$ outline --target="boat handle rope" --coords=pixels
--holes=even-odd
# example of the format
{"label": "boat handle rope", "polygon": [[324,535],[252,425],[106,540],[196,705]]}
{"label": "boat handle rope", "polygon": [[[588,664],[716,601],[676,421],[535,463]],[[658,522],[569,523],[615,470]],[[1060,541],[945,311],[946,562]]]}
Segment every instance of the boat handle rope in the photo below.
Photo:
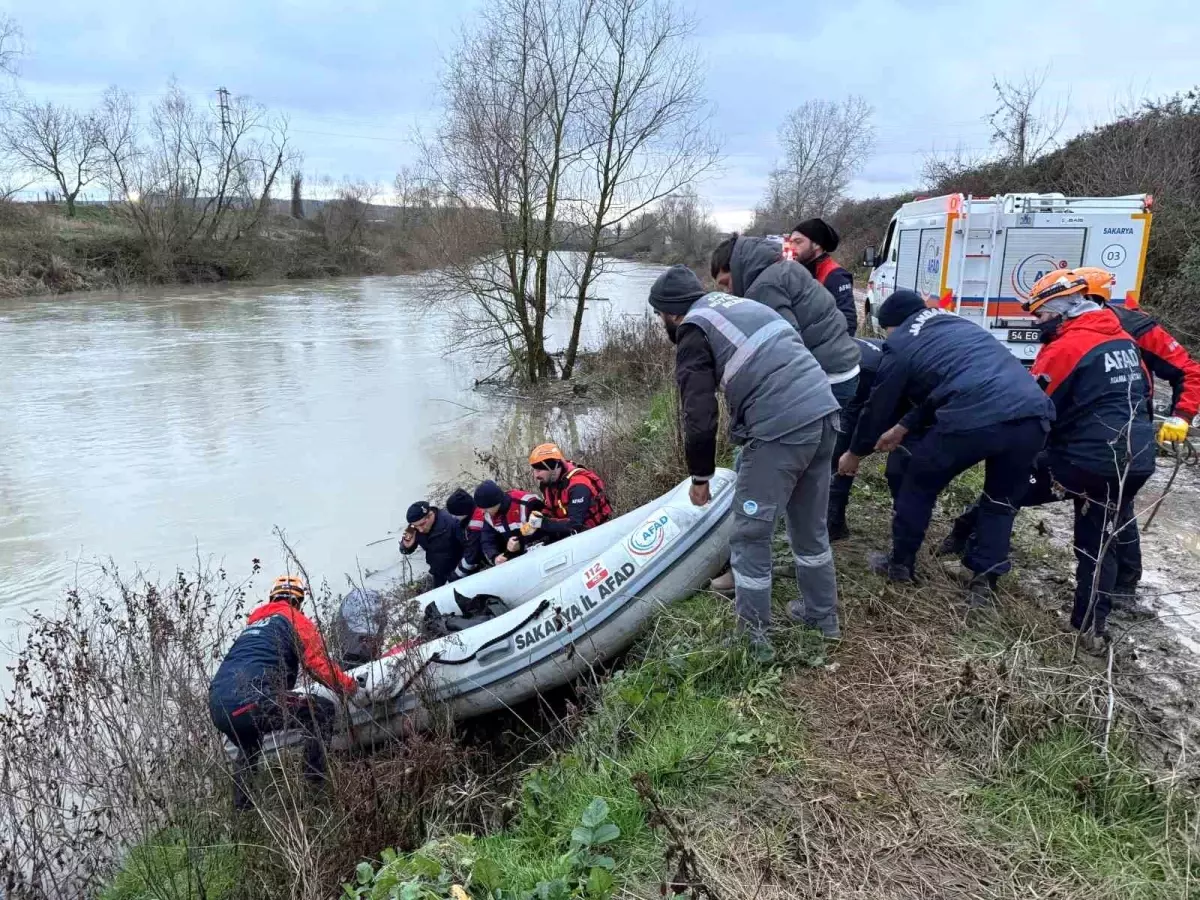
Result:
{"label": "boat handle rope", "polygon": [[468,656],[460,659],[442,659],[440,652],[436,652],[422,663],[393,696],[402,696],[430,665],[435,664],[450,666],[463,665],[472,661],[477,657],[479,653],[496,644],[507,640],[514,634],[524,628],[543,613],[552,605],[548,599],[542,601],[532,613],[511,629],[493,638],[481,645],[472,653]]}

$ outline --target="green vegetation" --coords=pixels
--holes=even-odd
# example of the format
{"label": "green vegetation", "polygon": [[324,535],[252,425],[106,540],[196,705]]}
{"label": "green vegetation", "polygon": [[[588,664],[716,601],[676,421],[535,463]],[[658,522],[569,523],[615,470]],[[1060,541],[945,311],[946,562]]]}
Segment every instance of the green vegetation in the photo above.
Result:
{"label": "green vegetation", "polygon": [[466,884],[477,897],[607,897],[610,870],[619,882],[653,880],[664,852],[664,835],[652,825],[649,799],[670,808],[701,806],[714,792],[734,790],[752,766],[785,771],[799,739],[797,722],[771,715],[780,702],[786,669],[825,663],[823,643],[818,634],[788,628],[782,668],[760,668],[741,650],[730,651],[722,644],[731,627],[726,604],[705,593],[664,612],[623,669],[601,686],[599,697],[570,750],[537,766],[524,780],[519,797],[520,812],[514,824],[504,831],[477,839],[461,836],[433,843],[410,855],[386,854],[379,869],[361,869],[352,897],[394,896],[374,891],[406,882],[420,884],[427,893],[412,893],[414,897],[444,897],[454,883]]}
{"label": "green vegetation", "polygon": [[1014,754],[993,782],[979,789],[974,796],[986,830],[1012,846],[1016,855],[1048,860],[1065,871],[1076,870],[1107,886],[1114,895],[1135,900],[1184,895],[1185,884],[1200,875],[1200,866],[1188,859],[1187,848],[1177,830],[1194,813],[1186,804],[1157,790],[1144,772],[1139,770],[1128,752],[1103,753],[1091,735],[1076,728],[1064,728]]}
{"label": "green vegetation", "polygon": [[242,849],[235,844],[199,842],[181,829],[167,829],[128,852],[120,871],[109,886],[99,893],[100,900],[214,900],[234,896],[243,874]]}

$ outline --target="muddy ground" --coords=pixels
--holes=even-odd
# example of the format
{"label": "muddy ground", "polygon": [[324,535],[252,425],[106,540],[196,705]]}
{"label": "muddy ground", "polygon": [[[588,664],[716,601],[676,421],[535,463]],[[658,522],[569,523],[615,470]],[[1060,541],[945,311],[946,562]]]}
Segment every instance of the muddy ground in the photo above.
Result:
{"label": "muddy ground", "polygon": [[[1200,644],[1200,466],[1182,464],[1167,490],[1177,464],[1169,457],[1160,457],[1158,470],[1137,497],[1142,528],[1143,576],[1135,607],[1114,609],[1109,622],[1114,641],[1114,682],[1126,714],[1135,717],[1139,730],[1150,740],[1153,758],[1146,761],[1170,769],[1200,782]],[[1043,605],[1064,619],[1068,616],[1073,582],[1072,505],[1064,502],[1021,512],[1017,529],[1044,529],[1051,552],[1022,576],[1032,582]],[[1155,506],[1159,507],[1147,529],[1146,524]]]}

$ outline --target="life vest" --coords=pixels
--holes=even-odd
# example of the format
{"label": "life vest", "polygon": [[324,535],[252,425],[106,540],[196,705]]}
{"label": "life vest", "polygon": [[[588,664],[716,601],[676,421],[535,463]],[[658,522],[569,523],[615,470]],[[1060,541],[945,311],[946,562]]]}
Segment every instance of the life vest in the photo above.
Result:
{"label": "life vest", "polygon": [[814,277],[824,286],[829,275],[838,268],[841,268],[837,261],[828,254],[824,254],[816,263],[813,270]]}
{"label": "life vest", "polygon": [[[540,501],[535,495],[519,490],[511,490],[506,493],[511,501],[498,517],[494,517],[485,511],[476,510],[482,513],[482,524],[496,531],[506,535],[519,534],[521,526],[527,522],[531,511],[529,507],[530,503]],[[469,527],[474,527],[474,520]]]}
{"label": "life vest", "polygon": [[584,521],[584,529],[590,529],[609,520],[612,515],[612,508],[607,496],[605,486],[601,478],[594,472],[568,463],[566,477],[560,483],[543,488],[543,498],[549,516],[556,519],[568,519],[569,490],[574,486],[584,485],[592,492],[593,498]]}

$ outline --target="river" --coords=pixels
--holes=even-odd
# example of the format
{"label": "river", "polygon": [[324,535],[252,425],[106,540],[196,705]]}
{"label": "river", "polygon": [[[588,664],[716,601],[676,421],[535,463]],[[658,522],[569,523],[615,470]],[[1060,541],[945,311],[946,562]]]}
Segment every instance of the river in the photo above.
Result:
{"label": "river", "polygon": [[[284,552],[272,529],[281,527],[312,577],[341,592],[348,572],[392,566],[398,558],[395,542],[365,546],[402,525],[407,504],[474,465],[474,450],[490,448],[514,414],[512,404],[474,391],[474,379],[493,370],[498,361],[447,350],[450,318],[425,302],[422,275],[256,285],[224,285],[0,300],[0,572],[0,641],[29,611],[61,597],[68,585],[94,583],[102,560],[158,578],[201,564],[223,565],[235,579],[249,575],[252,559],[261,559],[266,578],[283,569]],[[660,268],[613,262],[592,293],[609,301],[590,304],[584,328],[584,346],[594,344],[605,317],[644,314],[649,286]],[[561,309],[549,321],[550,347],[565,345],[570,316]]]}

